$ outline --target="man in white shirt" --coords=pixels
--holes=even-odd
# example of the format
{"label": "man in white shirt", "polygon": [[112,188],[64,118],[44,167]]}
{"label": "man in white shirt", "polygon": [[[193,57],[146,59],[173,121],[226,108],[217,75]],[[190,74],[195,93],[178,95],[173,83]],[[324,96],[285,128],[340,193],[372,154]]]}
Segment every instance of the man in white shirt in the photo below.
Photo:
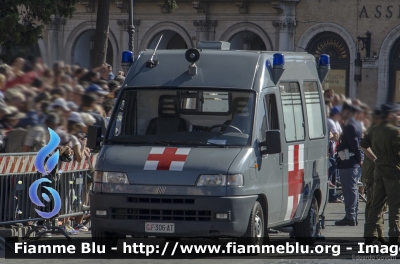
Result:
{"label": "man in white shirt", "polygon": [[342,134],[342,128],[340,124],[341,116],[341,108],[340,106],[336,106],[332,108],[328,119],[328,126],[329,130],[333,135],[335,140],[333,140],[334,142],[334,149],[335,147],[340,135]]}
{"label": "man in white shirt", "polygon": [[330,185],[333,189],[329,189],[329,203],[341,203],[342,201],[338,198],[336,193],[335,186],[337,175],[336,163],[335,158],[335,150],[340,136],[342,132],[342,129],[340,124],[341,114],[341,106],[334,106],[331,110],[329,114],[328,122],[328,126],[329,132],[332,136],[329,141],[329,153],[331,165],[329,169],[329,173]]}

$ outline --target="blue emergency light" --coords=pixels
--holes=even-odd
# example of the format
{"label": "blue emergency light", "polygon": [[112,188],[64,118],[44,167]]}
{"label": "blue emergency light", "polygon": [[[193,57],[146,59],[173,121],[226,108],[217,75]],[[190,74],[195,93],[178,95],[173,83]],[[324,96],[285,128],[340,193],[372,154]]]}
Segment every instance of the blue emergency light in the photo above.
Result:
{"label": "blue emergency light", "polygon": [[124,51],[122,52],[122,56],[121,65],[123,70],[126,74],[128,72],[130,68],[133,63],[134,58],[133,53],[132,51]]}
{"label": "blue emergency light", "polygon": [[317,69],[320,81],[322,83],[325,79],[330,70],[330,56],[326,54],[321,54],[318,60],[318,65]]}
{"label": "blue emergency light", "polygon": [[329,66],[330,64],[330,56],[326,54],[321,54],[319,58],[319,60],[318,65],[321,66]]}
{"label": "blue emergency light", "polygon": [[133,52],[131,51],[123,51],[122,55],[122,59],[121,63],[124,64],[132,64],[133,62]]}
{"label": "blue emergency light", "polygon": [[285,69],[284,68],[285,62],[284,58],[284,54],[280,53],[276,53],[274,54],[273,55],[273,62],[272,69],[269,60],[267,60],[267,64],[266,66],[270,71],[271,76],[271,80],[277,85]]}
{"label": "blue emergency light", "polygon": [[284,54],[280,53],[275,53],[273,56],[273,67],[275,68],[277,67],[282,68],[284,66],[285,62],[284,58]]}

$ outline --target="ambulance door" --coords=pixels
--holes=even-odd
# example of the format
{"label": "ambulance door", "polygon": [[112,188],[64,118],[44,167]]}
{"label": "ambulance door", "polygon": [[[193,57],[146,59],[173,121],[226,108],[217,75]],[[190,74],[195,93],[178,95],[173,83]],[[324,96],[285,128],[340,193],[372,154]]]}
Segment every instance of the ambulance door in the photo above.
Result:
{"label": "ambulance door", "polygon": [[284,144],[282,144],[283,158],[283,199],[281,219],[285,222],[298,220],[301,216],[301,211],[304,206],[303,201],[304,174],[305,146],[305,126],[302,99],[299,82],[295,81],[289,81],[285,82],[281,81],[279,85],[280,90],[282,113],[283,111],[283,129],[281,130],[284,138]]}
{"label": "ambulance door", "polygon": [[[264,193],[266,194],[268,202],[268,226],[275,223],[279,223],[281,221],[280,216],[282,209],[282,201],[283,197],[282,188],[282,180],[283,172],[282,153],[277,154],[271,154],[263,155],[259,173],[259,178],[261,183],[264,187]],[[267,93],[262,95],[264,102],[263,111],[260,111],[263,115],[262,125],[260,130],[261,142],[265,142],[266,132],[268,130],[279,130],[280,126],[279,119],[280,115],[278,111],[276,93]]]}
{"label": "ambulance door", "polygon": [[[317,80],[304,80],[303,84],[303,88],[305,100],[306,120],[309,140],[306,149],[307,161],[305,164],[305,184],[310,190],[307,203],[311,204],[312,195],[315,188],[320,188],[323,194],[321,203],[323,206],[326,199],[326,191],[328,178],[327,171],[328,166],[327,163],[327,141],[325,137],[327,132],[326,131],[325,107],[323,103],[323,93],[320,85],[319,85]],[[303,218],[308,213],[305,209],[303,213]],[[322,208],[318,211],[322,213]]]}

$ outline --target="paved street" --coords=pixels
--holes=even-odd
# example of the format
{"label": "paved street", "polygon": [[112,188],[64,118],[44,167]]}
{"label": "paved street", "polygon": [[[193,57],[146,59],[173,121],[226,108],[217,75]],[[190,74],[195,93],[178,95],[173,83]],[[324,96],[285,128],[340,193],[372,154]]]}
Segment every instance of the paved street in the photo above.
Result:
{"label": "paved street", "polygon": [[[326,210],[326,229],[323,230],[323,235],[327,237],[362,237],[364,222],[363,215],[365,204],[366,203],[360,202],[359,226],[353,227],[334,227],[334,221],[342,218],[343,216],[344,205],[338,204],[328,204]],[[258,263],[328,263],[332,264],[337,263],[365,263],[365,260],[361,261],[348,259],[349,260],[335,259],[315,259],[311,260],[305,259],[294,260],[290,259],[244,259],[237,260],[227,259],[213,259],[211,263],[226,264],[230,264],[243,263],[247,264]],[[96,263],[131,263],[135,260],[105,260],[88,259],[82,260],[60,259],[55,260],[44,260],[56,264],[75,262],[73,263],[83,263],[87,264]],[[167,264],[178,263],[188,263],[189,260],[150,260],[136,260],[146,264],[159,263]],[[22,264],[27,262],[27,260],[10,260],[0,259],[0,263],[14,264]],[[203,264],[210,263],[211,259],[200,259],[192,260],[189,261],[194,264]],[[90,232],[82,232],[75,237],[90,237]],[[29,264],[42,264],[43,260],[29,260]],[[379,263],[393,263],[397,260],[388,260],[384,261],[380,260]],[[277,235],[271,235],[271,238],[278,236],[278,237],[287,236],[284,232]],[[385,233],[388,229],[387,224],[387,214],[385,220]],[[0,257],[4,259],[4,251],[0,249]]]}

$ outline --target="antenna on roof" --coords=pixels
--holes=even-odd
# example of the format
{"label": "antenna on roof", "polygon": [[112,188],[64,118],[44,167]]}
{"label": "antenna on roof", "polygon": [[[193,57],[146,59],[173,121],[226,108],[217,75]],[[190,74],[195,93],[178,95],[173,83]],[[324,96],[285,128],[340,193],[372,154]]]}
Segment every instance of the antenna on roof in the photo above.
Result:
{"label": "antenna on roof", "polygon": [[159,64],[158,60],[154,60],[154,57],[156,53],[158,47],[163,36],[164,35],[161,35],[159,40],[152,55],[150,59],[147,63],[146,65],[147,67],[152,68],[158,65]]}

